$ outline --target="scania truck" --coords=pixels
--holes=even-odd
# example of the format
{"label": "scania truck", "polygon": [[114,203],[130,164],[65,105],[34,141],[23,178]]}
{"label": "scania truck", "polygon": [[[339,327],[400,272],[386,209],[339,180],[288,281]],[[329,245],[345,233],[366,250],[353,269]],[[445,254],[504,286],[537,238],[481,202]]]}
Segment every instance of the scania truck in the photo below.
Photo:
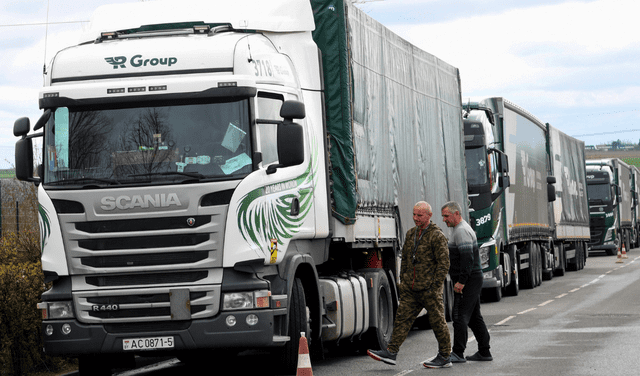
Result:
{"label": "scania truck", "polygon": [[[32,127],[27,117],[16,120],[16,177],[38,184],[43,273],[53,287],[42,295],[44,350],[51,355],[78,356],[81,375],[107,373],[118,358],[172,352],[185,361],[213,348],[218,356],[256,348],[274,350],[287,372],[295,371],[301,332],[313,347],[353,342],[368,347],[385,347],[391,335],[397,299],[398,254],[406,231],[413,226],[412,207],[425,199],[436,211],[449,200],[467,203],[459,69],[408,43],[346,1],[334,0],[280,0],[188,1],[155,1],[98,7],[78,44],[59,51],[48,65],[38,103],[44,114]],[[34,160],[33,139],[42,141],[42,159]],[[448,279],[444,293],[447,298],[453,293]],[[452,301],[447,299],[447,314],[451,314]]]}
{"label": "scania truck", "polygon": [[594,251],[604,251],[610,255],[616,255],[623,245],[628,252],[633,232],[632,206],[633,198],[631,169],[629,165],[617,158],[607,158],[609,159],[586,160],[587,168],[588,190],[591,224],[590,249]]}
{"label": "scania truck", "polygon": [[[564,274],[565,264],[582,266],[589,233],[589,221],[587,205],[583,144],[541,121],[522,108],[500,97],[464,102],[464,123],[467,176],[471,223],[477,235],[484,275],[483,294],[486,300],[499,301],[503,294],[518,295],[520,287],[535,288],[544,278],[552,278],[554,274]],[[557,176],[562,177],[561,184],[556,188]]]}

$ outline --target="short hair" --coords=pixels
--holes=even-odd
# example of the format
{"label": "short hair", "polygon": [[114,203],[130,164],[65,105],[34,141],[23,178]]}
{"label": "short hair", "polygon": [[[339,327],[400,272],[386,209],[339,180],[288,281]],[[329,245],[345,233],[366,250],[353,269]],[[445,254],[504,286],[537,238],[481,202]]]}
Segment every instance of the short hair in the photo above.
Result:
{"label": "short hair", "polygon": [[428,212],[426,213],[432,214],[432,209],[430,204],[425,201],[418,201],[414,206],[414,208],[418,207],[423,208]]}
{"label": "short hair", "polygon": [[445,208],[450,212],[453,214],[456,212],[462,214],[462,209],[460,205],[457,202],[453,201],[449,201],[442,206],[441,211],[445,209]]}

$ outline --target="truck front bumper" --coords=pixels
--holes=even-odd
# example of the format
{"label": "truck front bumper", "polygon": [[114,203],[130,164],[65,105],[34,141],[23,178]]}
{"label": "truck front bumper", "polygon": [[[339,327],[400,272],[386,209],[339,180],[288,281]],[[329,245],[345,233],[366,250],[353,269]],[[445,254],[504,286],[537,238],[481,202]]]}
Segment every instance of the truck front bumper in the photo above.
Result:
{"label": "truck front bumper", "polygon": [[483,284],[482,289],[492,288],[503,287],[502,279],[503,273],[503,269],[502,265],[499,265],[498,268],[488,272],[483,273]]}
{"label": "truck front bumper", "polygon": [[[274,340],[274,315],[276,310],[259,310],[224,312],[213,318],[181,322],[167,322],[166,329],[157,330],[158,327],[162,328],[162,323],[156,323],[154,330],[145,330],[147,323],[142,323],[136,328],[135,324],[126,326],[93,324],[83,324],[75,320],[45,320],[42,325],[45,352],[50,355],[66,355],[75,356],[85,354],[110,353],[124,353],[123,340],[128,339],[166,337],[173,337],[174,347],[161,349],[172,351],[189,350],[207,348],[257,348],[281,345],[284,342]],[[251,313],[259,318],[255,325],[248,325],[247,318]],[[229,316],[235,316],[235,325],[231,326],[226,323]],[[46,335],[48,326],[52,327],[53,331],[51,335]],[[64,334],[62,328],[66,324],[68,334]]]}

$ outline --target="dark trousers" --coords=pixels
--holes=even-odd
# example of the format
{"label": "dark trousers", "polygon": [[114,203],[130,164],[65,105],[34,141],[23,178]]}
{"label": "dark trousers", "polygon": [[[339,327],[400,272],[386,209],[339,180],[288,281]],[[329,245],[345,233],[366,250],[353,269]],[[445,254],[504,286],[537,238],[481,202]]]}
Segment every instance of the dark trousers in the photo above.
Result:
{"label": "dark trousers", "polygon": [[478,343],[478,349],[480,353],[486,356],[490,354],[490,336],[480,310],[480,295],[483,281],[483,277],[482,273],[478,272],[472,274],[468,280],[461,294],[457,293],[454,294],[453,323],[454,332],[453,345],[453,352],[459,355],[463,356],[465,351],[468,339],[468,331],[467,327],[471,329]]}

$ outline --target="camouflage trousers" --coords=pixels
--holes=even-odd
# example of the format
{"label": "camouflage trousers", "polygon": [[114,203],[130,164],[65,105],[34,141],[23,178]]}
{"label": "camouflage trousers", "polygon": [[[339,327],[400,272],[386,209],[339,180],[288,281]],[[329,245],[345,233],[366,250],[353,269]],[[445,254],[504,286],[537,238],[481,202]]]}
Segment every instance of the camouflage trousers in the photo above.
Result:
{"label": "camouflage trousers", "polygon": [[445,319],[442,289],[438,289],[435,291],[412,291],[404,284],[399,285],[400,300],[394,323],[393,333],[387,348],[392,352],[397,352],[404,341],[412,327],[415,320],[424,307],[427,311],[428,319],[438,343],[439,352],[447,358],[451,352],[451,339],[450,332]]}

